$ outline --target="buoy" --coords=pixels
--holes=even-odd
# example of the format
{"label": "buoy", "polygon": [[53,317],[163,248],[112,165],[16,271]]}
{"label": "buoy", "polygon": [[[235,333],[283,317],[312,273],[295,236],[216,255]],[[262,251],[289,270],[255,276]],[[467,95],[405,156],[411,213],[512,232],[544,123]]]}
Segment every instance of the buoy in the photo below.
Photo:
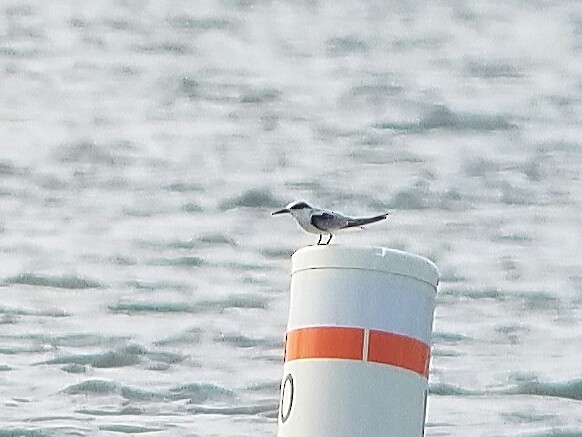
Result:
{"label": "buoy", "polygon": [[340,245],[302,247],[292,257],[289,316],[285,344],[285,354],[278,419],[278,437],[418,437],[423,435],[426,410],[431,339],[439,271],[429,259],[401,251],[376,247],[352,247]]}

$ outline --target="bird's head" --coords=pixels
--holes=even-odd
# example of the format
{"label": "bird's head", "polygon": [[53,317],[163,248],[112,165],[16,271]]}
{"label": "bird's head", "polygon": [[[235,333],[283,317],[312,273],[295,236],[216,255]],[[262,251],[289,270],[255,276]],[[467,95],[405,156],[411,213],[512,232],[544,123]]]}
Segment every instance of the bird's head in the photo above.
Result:
{"label": "bird's head", "polygon": [[289,213],[292,215],[294,215],[305,209],[312,209],[312,208],[309,204],[304,201],[300,200],[298,200],[288,204],[285,208],[279,210],[272,213],[272,215],[282,214],[285,213]]}

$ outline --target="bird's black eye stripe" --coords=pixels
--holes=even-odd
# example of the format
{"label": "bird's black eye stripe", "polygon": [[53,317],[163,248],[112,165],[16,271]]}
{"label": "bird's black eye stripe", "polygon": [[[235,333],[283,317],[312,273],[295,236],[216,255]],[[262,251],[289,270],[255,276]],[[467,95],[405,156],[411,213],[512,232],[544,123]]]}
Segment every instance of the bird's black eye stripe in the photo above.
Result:
{"label": "bird's black eye stripe", "polygon": [[290,207],[290,209],[294,209],[293,210],[306,208],[310,207],[304,202],[300,202]]}

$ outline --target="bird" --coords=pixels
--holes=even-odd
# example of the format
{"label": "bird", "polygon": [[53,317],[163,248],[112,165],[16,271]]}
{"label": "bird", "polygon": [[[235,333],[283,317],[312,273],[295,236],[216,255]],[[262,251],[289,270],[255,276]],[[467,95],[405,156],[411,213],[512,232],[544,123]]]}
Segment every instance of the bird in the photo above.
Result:
{"label": "bird", "polygon": [[[272,212],[273,215],[288,213],[292,216],[300,227],[307,232],[320,235],[317,245],[329,245],[333,236],[336,231],[349,228],[360,227],[386,219],[389,213],[380,214],[376,216],[360,218],[352,218],[333,211],[313,207],[303,200],[298,200],[288,204],[285,208]],[[329,235],[327,242],[322,243],[323,235]]]}

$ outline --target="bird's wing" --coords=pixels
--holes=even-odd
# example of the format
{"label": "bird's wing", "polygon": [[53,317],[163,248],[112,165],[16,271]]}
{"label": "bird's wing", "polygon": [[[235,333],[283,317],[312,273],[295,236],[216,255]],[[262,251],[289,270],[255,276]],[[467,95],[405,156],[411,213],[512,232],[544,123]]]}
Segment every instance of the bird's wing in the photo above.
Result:
{"label": "bird's wing", "polygon": [[342,217],[337,214],[333,214],[328,212],[322,211],[312,213],[310,220],[311,224],[316,228],[322,231],[328,231],[335,230],[340,228],[346,224],[346,219]]}
{"label": "bird's wing", "polygon": [[377,216],[361,218],[349,218],[345,226],[346,228],[351,227],[359,227],[382,220],[387,219],[385,218],[389,215],[387,212],[386,214],[382,214]]}

